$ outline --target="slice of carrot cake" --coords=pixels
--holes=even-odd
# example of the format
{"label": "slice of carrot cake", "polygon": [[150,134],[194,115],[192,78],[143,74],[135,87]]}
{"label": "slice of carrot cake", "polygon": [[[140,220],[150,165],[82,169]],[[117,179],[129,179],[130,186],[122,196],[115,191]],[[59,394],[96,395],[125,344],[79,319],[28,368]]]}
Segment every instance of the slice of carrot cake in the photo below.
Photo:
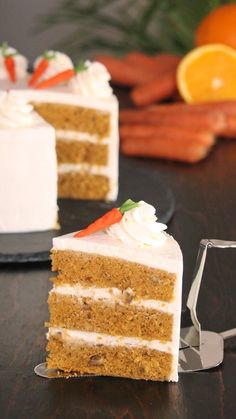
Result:
{"label": "slice of carrot cake", "polygon": [[177,381],[179,337],[180,327],[182,271],[182,254],[178,244],[171,236],[164,232],[167,226],[157,221],[154,207],[142,201],[135,203],[129,199],[119,209],[115,208],[85,229],[78,232],[54,238],[52,253],[52,270],[59,273],[53,280],[54,284],[49,296],[50,320],[48,324],[48,368],[55,368],[66,372],[87,373],[134,378],[137,379]]}

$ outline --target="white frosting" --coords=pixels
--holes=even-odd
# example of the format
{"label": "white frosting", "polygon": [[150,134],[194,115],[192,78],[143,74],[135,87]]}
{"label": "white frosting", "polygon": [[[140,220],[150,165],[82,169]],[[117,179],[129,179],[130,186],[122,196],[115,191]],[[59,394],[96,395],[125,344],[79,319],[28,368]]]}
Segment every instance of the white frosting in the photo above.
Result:
{"label": "white frosting", "polygon": [[122,305],[126,303],[126,295],[133,296],[135,297],[129,302],[129,305],[134,306],[142,307],[143,308],[156,310],[168,313],[174,313],[175,305],[173,302],[169,303],[163,301],[150,299],[136,299],[133,291],[129,288],[123,292],[119,289],[115,287],[109,288],[101,288],[93,286],[91,287],[84,287],[78,284],[73,286],[68,284],[68,285],[54,286],[50,293],[73,296],[79,299],[82,298],[90,298],[96,301],[101,301],[101,300],[107,304],[113,304],[118,303]]}
{"label": "white frosting", "polygon": [[57,219],[57,167],[55,147],[55,130],[36,114],[35,117],[34,125],[29,127],[21,127],[21,129],[4,128],[0,128],[0,196],[5,198],[1,198],[0,213],[0,233],[40,231],[52,229],[56,227]]}
{"label": "white frosting", "polygon": [[161,246],[157,247],[152,246],[142,247],[135,247],[126,245],[118,239],[107,235],[103,230],[85,237],[79,238],[74,237],[75,232],[58,237],[53,238],[53,248],[59,250],[69,250],[101,255],[111,257],[119,258],[130,262],[139,263],[153,268],[162,269],[172,273],[182,274],[182,255],[178,243],[169,235],[165,232],[166,239]]}
{"label": "white frosting", "polygon": [[108,98],[112,96],[112,90],[109,84],[111,77],[104,65],[98,62],[94,62],[86,61],[85,63],[86,69],[78,72],[69,82],[69,87],[75,92],[83,96],[93,96],[101,98]]}
{"label": "white frosting", "polygon": [[106,137],[100,138],[99,136],[77,131],[69,130],[56,130],[56,134],[57,138],[67,142],[74,141],[83,142],[85,141],[91,143],[108,144],[112,140],[108,137]]}
{"label": "white frosting", "polygon": [[[25,78],[27,75],[28,60],[22,55],[18,53],[15,49],[9,46],[6,50],[7,55],[8,54],[15,54],[13,57],[15,65],[16,80]],[[9,75],[5,65],[5,58],[3,54],[3,50],[4,49],[0,48],[0,80],[9,80]]]}
{"label": "white frosting", "polygon": [[[108,163],[107,165],[106,174],[109,178],[109,190],[106,197],[107,200],[116,200],[118,193],[118,168],[119,146],[118,119],[118,101],[114,95],[108,98],[99,98],[92,96],[85,97],[68,91],[68,87],[56,87],[49,90],[41,91],[42,90],[30,89],[21,83],[16,83],[16,87],[14,84],[14,94],[20,98],[24,98],[25,100],[35,102],[68,104],[78,106],[82,106],[110,113],[111,131],[109,137],[101,141],[106,141],[108,144]],[[66,170],[68,171],[76,169],[78,171],[86,168],[78,165],[76,167],[70,166],[58,169],[61,171]],[[0,81],[0,87],[4,89],[7,85],[7,82],[1,83]],[[84,133],[86,140],[90,138],[88,133]],[[74,133],[75,132],[70,133],[70,139]],[[95,137],[93,137],[91,141],[95,141]]]}
{"label": "white frosting", "polygon": [[152,206],[143,201],[140,201],[137,207],[131,209],[125,212],[120,222],[114,224],[105,230],[110,236],[116,238],[120,240],[124,243],[128,245],[135,246],[159,246],[163,243],[167,236],[162,233],[167,227],[166,225],[155,221],[158,219],[155,215],[156,209]]}
{"label": "white frosting", "polygon": [[27,103],[24,99],[20,99],[19,97],[14,96],[14,93],[10,92],[4,92],[0,94],[0,128],[18,128],[31,126],[38,122],[38,119],[35,112],[33,112],[33,106]]}
{"label": "white frosting", "polygon": [[72,172],[76,172],[87,173],[94,175],[98,175],[109,176],[110,174],[110,168],[107,166],[92,165],[86,162],[84,163],[77,163],[79,164],[71,163],[60,163],[58,166],[58,172],[61,174]]}
{"label": "white frosting", "polygon": [[49,327],[48,337],[58,334],[62,337],[63,340],[80,345],[84,343],[88,345],[98,345],[100,344],[110,346],[127,346],[131,348],[134,347],[146,347],[146,348],[174,354],[176,350],[170,342],[164,343],[158,340],[147,340],[139,338],[134,337],[118,336],[107,335],[102,333],[89,332],[77,330],[73,330],[56,327]]}
{"label": "white frosting", "polygon": [[[54,55],[53,58],[52,58],[48,60],[48,64],[49,64],[47,68],[40,78],[40,81],[50,78],[63,71],[73,68],[73,63],[69,56],[63,53],[57,51],[49,50],[47,52],[49,56]],[[34,69],[38,66],[39,62],[43,59],[43,56],[38,56],[35,61],[33,65]]]}

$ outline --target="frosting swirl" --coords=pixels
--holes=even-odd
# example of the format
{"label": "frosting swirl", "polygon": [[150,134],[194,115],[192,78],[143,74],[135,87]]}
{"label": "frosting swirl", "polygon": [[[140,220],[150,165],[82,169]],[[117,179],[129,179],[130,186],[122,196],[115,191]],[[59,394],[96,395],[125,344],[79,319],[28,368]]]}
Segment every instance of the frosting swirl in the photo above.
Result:
{"label": "frosting swirl", "polygon": [[4,54],[10,55],[13,54],[14,64],[15,62],[15,67],[16,79],[22,79],[26,77],[27,75],[28,60],[22,55],[17,52],[17,50],[9,46],[6,48],[0,47],[0,80],[9,80],[9,76],[5,65],[5,58]]}
{"label": "frosting swirl", "polygon": [[0,127],[5,128],[10,128],[27,127],[33,125],[34,120],[34,116],[33,109],[32,105],[28,104],[23,100],[15,97],[11,92],[5,92],[0,95]]}
{"label": "frosting swirl", "polygon": [[[44,80],[52,77],[59,73],[69,69],[74,68],[73,63],[69,56],[63,53],[57,51],[49,50],[48,52],[47,50],[47,55],[53,57],[48,60],[48,66],[44,73],[42,75],[40,79],[40,80]],[[44,58],[43,56],[39,56],[35,60],[33,65],[34,69],[38,66],[39,62]]]}
{"label": "frosting swirl", "polygon": [[139,201],[138,206],[129,210],[125,212],[120,222],[116,223],[112,225],[106,229],[107,234],[122,241],[123,243],[135,246],[160,246],[166,238],[166,234],[162,232],[168,227],[166,225],[161,223],[157,222],[157,218],[155,214],[155,208],[143,201]]}
{"label": "frosting swirl", "polygon": [[109,73],[104,65],[98,62],[85,61],[85,70],[80,71],[70,80],[69,85],[72,90],[73,91],[83,96],[93,96],[101,98],[107,98],[111,97],[112,93],[112,89],[109,84],[111,78]]}

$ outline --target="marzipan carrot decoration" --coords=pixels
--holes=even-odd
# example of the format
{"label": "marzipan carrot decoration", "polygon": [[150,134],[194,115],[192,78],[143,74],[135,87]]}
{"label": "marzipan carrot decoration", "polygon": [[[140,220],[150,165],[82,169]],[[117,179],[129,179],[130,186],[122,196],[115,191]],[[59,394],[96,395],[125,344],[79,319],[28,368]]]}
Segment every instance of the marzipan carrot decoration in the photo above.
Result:
{"label": "marzipan carrot decoration", "polygon": [[124,213],[129,210],[139,205],[130,199],[128,199],[122,204],[120,208],[114,208],[96,220],[84,229],[75,234],[74,235],[75,238],[80,238],[102,230],[109,227],[114,224],[118,222],[122,219]]}
{"label": "marzipan carrot decoration", "polygon": [[86,70],[87,68],[83,61],[75,67],[61,72],[48,79],[45,80],[39,83],[34,87],[37,89],[44,89],[49,88],[69,80],[75,76],[78,72]]}
{"label": "marzipan carrot decoration", "polygon": [[57,55],[53,52],[45,51],[42,57],[34,71],[31,78],[30,79],[28,83],[30,87],[36,84],[39,79],[45,72],[49,65],[49,61],[55,58],[56,56]]}
{"label": "marzipan carrot decoration", "polygon": [[10,79],[14,84],[16,82],[15,65],[14,57],[17,53],[18,52],[11,53],[7,53],[8,44],[7,43],[3,43],[1,49],[2,47],[2,51],[4,59],[4,63]]}
{"label": "marzipan carrot decoration", "polygon": [[64,82],[70,80],[76,73],[74,69],[69,69],[64,71],[63,71],[50,78],[43,81],[39,83],[34,87],[37,89],[44,89],[49,88]]}

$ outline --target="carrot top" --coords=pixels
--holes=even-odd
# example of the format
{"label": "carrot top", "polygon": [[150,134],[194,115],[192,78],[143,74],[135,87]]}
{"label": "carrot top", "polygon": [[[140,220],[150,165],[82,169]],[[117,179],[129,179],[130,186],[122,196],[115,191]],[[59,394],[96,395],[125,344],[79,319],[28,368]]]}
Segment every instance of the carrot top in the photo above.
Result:
{"label": "carrot top", "polygon": [[89,225],[84,229],[74,234],[74,237],[77,238],[84,237],[91,234],[105,229],[118,222],[122,219],[124,213],[129,210],[133,208],[138,206],[138,203],[135,202],[130,199],[128,199],[118,208],[114,208],[106,213],[101,217],[99,218]]}
{"label": "carrot top", "polygon": [[18,54],[18,52],[16,49],[15,51],[10,53],[8,51],[7,53],[8,47],[9,47],[7,42],[3,42],[1,46],[2,54],[4,58],[12,57]]}

